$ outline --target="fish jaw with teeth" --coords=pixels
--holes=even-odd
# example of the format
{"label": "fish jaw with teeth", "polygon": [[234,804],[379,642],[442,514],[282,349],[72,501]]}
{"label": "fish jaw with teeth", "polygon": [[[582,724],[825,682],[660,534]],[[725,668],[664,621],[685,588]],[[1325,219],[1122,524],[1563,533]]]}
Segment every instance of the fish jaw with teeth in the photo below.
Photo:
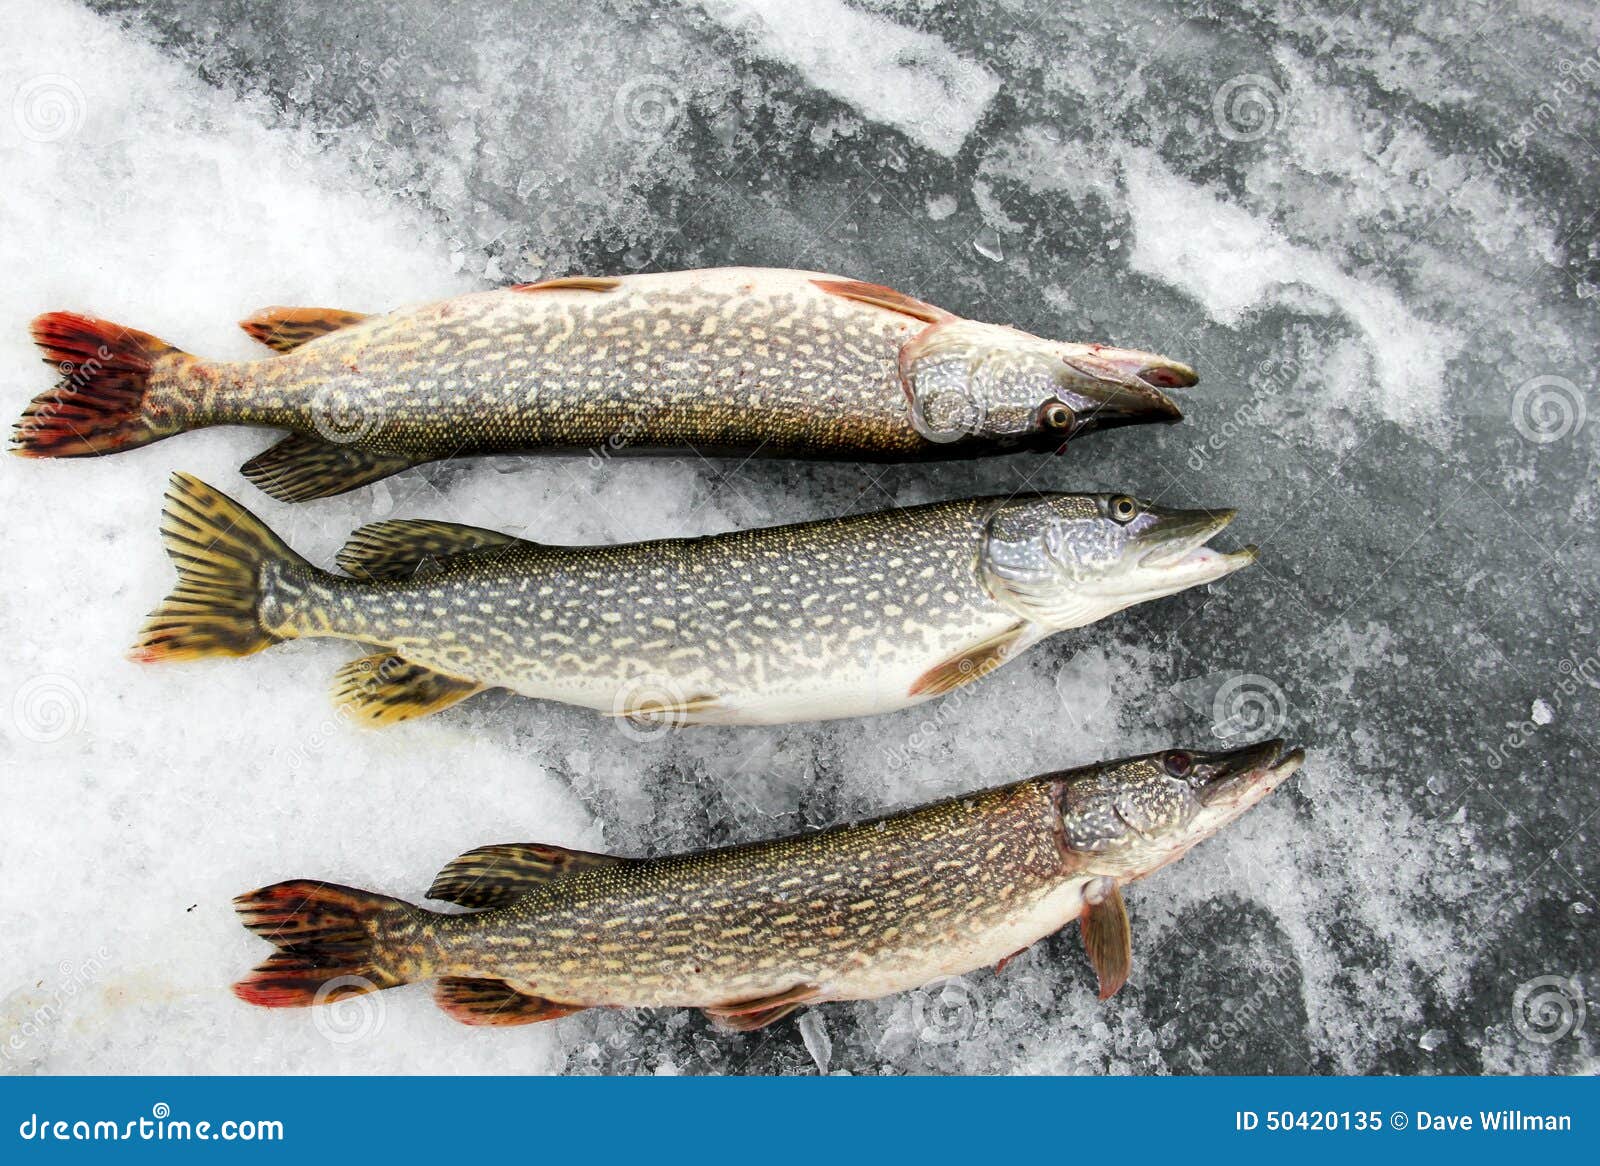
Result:
{"label": "fish jaw with teeth", "polygon": [[1082,626],[1127,607],[1216,581],[1256,560],[1254,546],[1223,554],[1205,545],[1235,517],[1232,510],[1177,510],[1160,507],[1123,495],[1057,495],[1007,502],[989,519],[978,566],[991,595],[1051,632]]}

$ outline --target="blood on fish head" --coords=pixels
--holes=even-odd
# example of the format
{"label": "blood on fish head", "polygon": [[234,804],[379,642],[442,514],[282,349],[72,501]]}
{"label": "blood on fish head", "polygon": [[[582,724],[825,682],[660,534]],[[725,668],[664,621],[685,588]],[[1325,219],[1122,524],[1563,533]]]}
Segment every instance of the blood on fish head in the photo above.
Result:
{"label": "blood on fish head", "polygon": [[1192,386],[1199,379],[1190,367],[1150,353],[1095,344],[1072,344],[1046,340],[1012,328],[964,320],[934,324],[903,348],[899,365],[913,425],[928,440],[941,443],[980,440],[1061,450],[1072,437],[1093,430],[1182,419],[1181,410],[1160,389]]}

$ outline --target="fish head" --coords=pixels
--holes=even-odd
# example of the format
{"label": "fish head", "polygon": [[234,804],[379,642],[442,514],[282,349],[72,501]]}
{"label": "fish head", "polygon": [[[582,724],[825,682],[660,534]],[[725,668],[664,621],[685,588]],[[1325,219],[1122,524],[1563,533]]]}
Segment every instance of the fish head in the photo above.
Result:
{"label": "fish head", "polygon": [[1051,631],[1082,626],[1121,609],[1220,579],[1256,560],[1255,547],[1224,553],[1205,545],[1234,518],[1234,510],[1181,510],[1162,507],[1121,494],[1052,494],[1011,500],[1001,505],[986,522],[977,565],[985,586],[999,603]]}
{"label": "fish head", "polygon": [[1063,451],[1070,439],[1086,432],[1134,424],[1179,421],[1183,413],[1161,389],[1192,386],[1199,379],[1190,367],[1154,354],[1100,345],[1053,342],[1009,327],[963,320],[935,324],[901,349],[900,370],[914,428],[928,440],[941,443],[976,440]]}
{"label": "fish head", "polygon": [[1304,751],[1276,739],[1237,749],[1209,752],[1174,749],[1070,771],[1056,778],[1053,791],[1061,822],[1063,844],[1084,873],[1126,881],[1138,878],[1184,855],[1191,847],[1240,817],[1295,772],[1303,761]]}

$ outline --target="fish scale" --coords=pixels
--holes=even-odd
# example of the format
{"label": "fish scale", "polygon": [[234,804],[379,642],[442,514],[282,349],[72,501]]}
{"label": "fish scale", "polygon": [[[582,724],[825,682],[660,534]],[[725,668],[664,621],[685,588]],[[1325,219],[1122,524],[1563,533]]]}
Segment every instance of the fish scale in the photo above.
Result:
{"label": "fish scale", "polygon": [[1254,549],[1222,555],[1203,545],[1232,518],[1232,512],[1169,511],[1122,496],[1050,494],[960,500],[772,528],[614,546],[555,547],[456,523],[403,519],[358,529],[338,555],[343,576],[310,565],[240,505],[190,476],[174,474],[162,520],[162,536],[179,572],[178,587],[147,621],[132,655],[140,661],[248,654],[290,638],[331,637],[384,649],[346,664],[335,677],[334,700],[361,724],[386,724],[437,711],[491,686],[657,724],[759,724],[865,715],[908,707],[983,677],[1047,635],[1086,624],[1127,606],[1221,578],[1254,559]]}
{"label": "fish scale", "polygon": [[[760,448],[768,456],[847,456],[871,448],[886,456],[912,452],[927,443],[910,425],[896,367],[898,346],[924,326],[889,312],[865,309],[834,297],[786,292],[740,297],[650,288],[616,291],[487,292],[383,316],[339,330],[272,361],[211,365],[218,389],[188,420],[191,424],[238,423],[291,426],[320,409],[357,416],[358,446],[426,461],[467,448],[478,452],[599,448],[626,432],[628,444],[656,448],[690,445],[704,450]],[[173,409],[181,411],[182,383],[173,385]]]}
{"label": "fish scale", "polygon": [[379,938],[407,980],[454,975],[503,977],[553,1000],[637,1006],[695,1005],[763,996],[803,983],[828,985],[831,999],[869,998],[925,983],[932,963],[998,960],[1016,949],[1013,924],[1052,898],[1064,912],[1050,930],[1074,917],[1072,894],[1060,889],[1069,874],[1048,782],[1034,781],[864,824],[756,845],[603,867],[542,884],[510,906],[467,917],[420,913],[416,923]]}
{"label": "fish scale", "polygon": [[1170,863],[1257,803],[1299,767],[1303,754],[1274,741],[1220,753],[1169,751],[1063,771],[853,825],[698,853],[634,859],[530,842],[480,847],[445,865],[427,895],[468,909],[468,914],[437,912],[374,893],[308,880],[289,880],[235,899],[245,924],[279,949],[234,989],[242,999],[265,1006],[300,1006],[432,978],[439,1006],[464,1023],[498,1025],[551,1019],[590,1007],[694,1007],[735,1028],[758,1029],[809,1003],[880,997],[1006,961],[1075,918],[1105,999],[1126,982],[1132,961],[1131,931],[1119,889]]}
{"label": "fish scale", "polygon": [[281,427],[291,434],[243,466],[245,477],[280,499],[299,501],[352,490],[422,462],[463,454],[510,452],[622,454],[693,450],[699,454],[888,461],[962,457],[1020,449],[1059,450],[1078,433],[1117,425],[1175,420],[1182,414],[1157,388],[1194,384],[1194,370],[1150,353],[1045,340],[1011,328],[971,321],[885,287],[814,272],[734,268],[603,278],[569,277],[473,294],[371,316],[328,308],[268,308],[243,322],[246,331],[281,354],[266,360],[222,362],[199,358],[145,333],[71,312],[48,313],[33,321],[34,338],[63,380],[29,404],[16,428],[14,452],[31,457],[78,457],[130,449],[184,431],[220,423]]}
{"label": "fish scale", "polygon": [[[978,499],[710,537],[602,547],[520,547],[466,556],[420,578],[374,584],[286,568],[267,587],[275,635],[325,635],[387,645],[410,660],[533,696],[551,696],[613,712],[616,691],[641,678],[663,678],[681,699],[712,695],[723,711],[707,718],[759,713],[762,701],[831,699],[848,709],[909,700],[909,678],[1017,623],[1019,617],[986,594],[975,569],[985,520],[1003,499]],[[904,675],[898,693],[882,693],[881,683]]]}

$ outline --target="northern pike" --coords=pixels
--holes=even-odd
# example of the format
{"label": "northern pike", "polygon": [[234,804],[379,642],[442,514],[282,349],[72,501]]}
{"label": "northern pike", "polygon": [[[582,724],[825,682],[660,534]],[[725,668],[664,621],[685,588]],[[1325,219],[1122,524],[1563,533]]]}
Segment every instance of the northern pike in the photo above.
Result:
{"label": "northern pike", "polygon": [[377,315],[316,308],[268,308],[241,322],[246,331],[282,355],[257,361],[209,361],[190,355],[151,335],[75,313],[51,312],[33,321],[33,337],[62,379],[34,400],[16,426],[14,452],[28,457],[73,457],[127,450],[181,432],[225,423],[288,429],[291,435],[242,467],[246,477],[279,500],[300,501],[349,491],[414,465],[458,455],[515,452],[655,453],[691,449],[700,454],[887,461],[966,457],[1015,449],[1058,450],[1084,431],[1182,417],[1162,388],[1191,386],[1198,378],[1188,366],[1152,354],[1102,345],[1049,341],[1009,327],[968,320],[888,288],[821,273],[734,268],[605,278],[567,277],[472,294]]}
{"label": "northern pike", "polygon": [[246,1002],[272,1007],[314,1005],[414,981],[437,980],[436,1001],[450,1016],[472,1025],[509,1025],[551,1019],[592,1007],[698,1008],[735,1030],[758,1029],[807,1004],[881,997],[1000,963],[1077,918],[1104,1000],[1124,984],[1131,966],[1131,934],[1120,888],[1178,858],[1254,805],[1297,769],[1304,753],[1272,741],[1224,753],[1173,750],[1055,773],[859,824],[712,851],[642,859],[575,851],[539,843],[494,845],[467,852],[441,870],[427,897],[473,909],[469,914],[436,912],[379,894],[308,880],[285,881],[236,898],[245,925],[280,948],[233,990]]}
{"label": "northern pike", "polygon": [[345,576],[314,568],[237,503],[191,476],[174,474],[160,529],[179,576],[175,591],[151,614],[131,655],[143,662],[253,653],[285,639],[331,637],[366,646],[369,653],[335,675],[334,700],[360,724],[386,724],[441,709],[490,686],[656,724],[761,724],[858,716],[900,709],[974,681],[1050,634],[1082,626],[1132,605],[1217,580],[1255,560],[1254,547],[1223,554],[1204,545],[1230,522],[1234,511],[1164,509],[1120,494],[1064,494],[966,499],[778,527],[619,545],[551,546],[448,521],[386,520],[359,529],[336,556]]}

